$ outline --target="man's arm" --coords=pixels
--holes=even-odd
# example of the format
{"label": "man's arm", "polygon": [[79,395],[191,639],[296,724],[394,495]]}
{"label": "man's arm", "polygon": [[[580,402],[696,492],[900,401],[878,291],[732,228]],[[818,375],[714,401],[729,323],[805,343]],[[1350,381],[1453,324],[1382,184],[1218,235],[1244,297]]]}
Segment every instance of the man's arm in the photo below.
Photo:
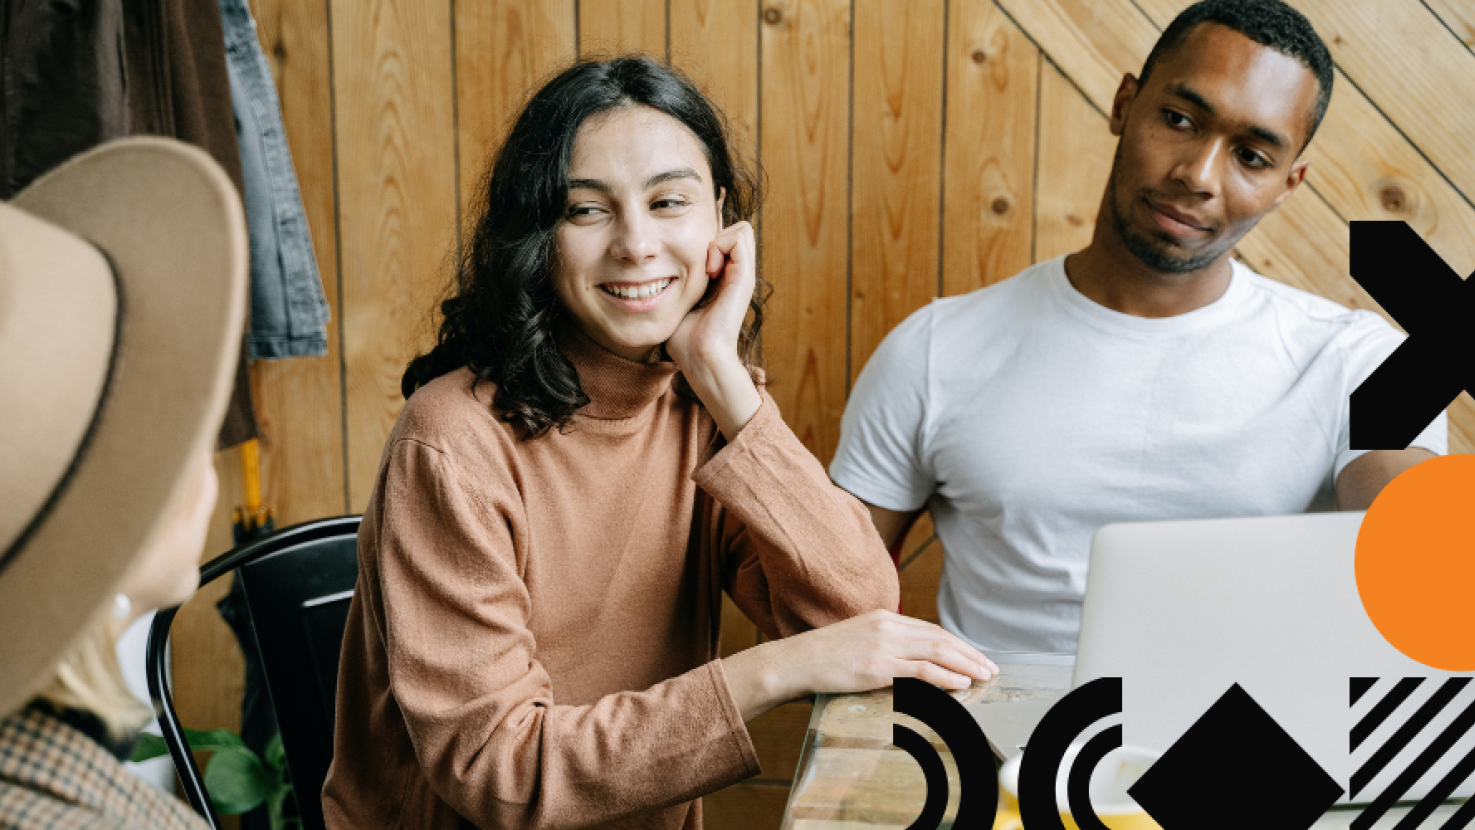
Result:
{"label": "man's arm", "polygon": [[[1436,457],[1436,453],[1417,447],[1400,450],[1378,450],[1369,452],[1351,461],[1342,471],[1335,483],[1338,506],[1340,510],[1366,510],[1385,486],[1400,473],[1422,461]],[[872,506],[871,511],[874,521],[878,509]]]}
{"label": "man's arm", "polygon": [[907,532],[920,514],[921,510],[906,512],[892,510],[879,507],[861,500],[869,511],[871,519],[887,549],[892,552],[892,558],[896,559],[896,548],[904,539]]}

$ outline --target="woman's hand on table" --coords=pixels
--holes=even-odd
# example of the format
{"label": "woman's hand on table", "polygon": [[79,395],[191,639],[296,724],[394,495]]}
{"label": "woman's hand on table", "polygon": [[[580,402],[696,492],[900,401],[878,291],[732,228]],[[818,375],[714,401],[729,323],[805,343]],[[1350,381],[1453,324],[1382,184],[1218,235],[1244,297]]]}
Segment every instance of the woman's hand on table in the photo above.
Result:
{"label": "woman's hand on table", "polygon": [[813,694],[863,692],[892,685],[895,677],[914,677],[945,689],[963,689],[997,675],[998,667],[979,650],[935,624],[885,611],[874,611],[826,627],[763,644],[723,659],[723,665],[733,696],[746,722],[787,701]]}

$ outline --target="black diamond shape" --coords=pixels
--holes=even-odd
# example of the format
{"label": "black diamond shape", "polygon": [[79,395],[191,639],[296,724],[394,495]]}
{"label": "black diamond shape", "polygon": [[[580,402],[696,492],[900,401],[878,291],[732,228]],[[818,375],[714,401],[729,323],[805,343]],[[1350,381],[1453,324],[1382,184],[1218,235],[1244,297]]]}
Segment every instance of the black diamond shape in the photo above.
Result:
{"label": "black diamond shape", "polygon": [[[1342,787],[1236,683],[1156,761],[1128,791],[1133,799],[1166,830],[1177,830],[1256,827],[1265,830],[1308,830],[1343,793]],[[1232,798],[1236,794],[1254,793],[1254,798]]]}

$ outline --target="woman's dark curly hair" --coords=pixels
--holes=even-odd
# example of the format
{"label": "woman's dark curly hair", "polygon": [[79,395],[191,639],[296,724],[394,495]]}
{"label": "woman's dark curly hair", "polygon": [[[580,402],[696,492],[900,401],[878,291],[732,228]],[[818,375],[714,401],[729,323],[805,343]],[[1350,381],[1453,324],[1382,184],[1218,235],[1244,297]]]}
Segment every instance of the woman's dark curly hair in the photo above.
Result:
{"label": "woman's dark curly hair", "polygon": [[[574,367],[554,343],[554,327],[562,312],[554,291],[555,231],[566,214],[569,166],[577,131],[589,117],[620,107],[643,104],[670,116],[691,130],[702,145],[713,176],[714,193],[726,193],[721,206],[723,226],[751,218],[758,204],[757,180],[733,153],[727,121],[682,73],[643,57],[630,56],[604,61],[581,61],[559,72],[532,96],[510,130],[478,192],[481,215],[458,264],[453,296],[441,303],[443,318],[435,348],[409,362],[400,387],[407,399],[419,386],[466,365],[478,379],[496,384],[493,405],[502,419],[521,429],[524,440],[539,437],[551,427],[566,428],[576,410],[589,403]],[[760,277],[738,345],[739,357],[752,369],[758,366],[758,340],[767,285]],[[697,399],[685,381],[677,377],[677,392],[690,399]]]}

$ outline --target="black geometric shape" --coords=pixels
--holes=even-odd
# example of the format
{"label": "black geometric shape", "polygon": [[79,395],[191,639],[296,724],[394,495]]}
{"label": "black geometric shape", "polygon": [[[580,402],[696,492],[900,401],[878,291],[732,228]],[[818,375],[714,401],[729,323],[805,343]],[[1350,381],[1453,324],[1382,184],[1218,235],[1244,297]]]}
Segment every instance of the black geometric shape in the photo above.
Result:
{"label": "black geometric shape", "polygon": [[908,826],[908,830],[933,830],[939,827],[944,818],[949,791],[945,767],[938,753],[925,738],[906,726],[899,724],[893,724],[892,744],[908,753],[923,770],[926,789],[924,806],[919,816]]}
{"label": "black geometric shape", "polygon": [[1475,390],[1475,361],[1468,360],[1469,347],[1464,335],[1475,312],[1475,281],[1463,279],[1403,221],[1354,221],[1350,223],[1350,274],[1410,335],[1350,395],[1349,426],[1351,448],[1361,450],[1404,449],[1463,389]]}
{"label": "black geometric shape", "polygon": [[1461,830],[1469,825],[1475,818],[1475,799],[1469,799],[1442,825],[1442,830]]}
{"label": "black geometric shape", "polygon": [[1122,678],[1097,678],[1077,688],[1055,703],[1041,720],[1029,737],[1028,748],[1022,758],[1019,776],[1019,806],[1022,824],[1030,830],[1065,830],[1056,799],[1056,781],[1068,747],[1076,737],[1099,719],[1122,712]]}
{"label": "black geometric shape", "polygon": [[1067,798],[1071,813],[1080,830],[1109,830],[1095,813],[1089,797],[1089,784],[1092,772],[1107,754],[1123,745],[1123,727],[1117,723],[1094,736],[1080,749],[1073,762],[1067,778]]}
{"label": "black geometric shape", "polygon": [[[1236,683],[1153,764],[1127,793],[1166,830],[1212,830],[1253,827],[1269,830],[1307,830],[1344,792],[1328,773]],[[1229,799],[1227,793],[1255,793],[1255,798]],[[1222,805],[1220,809],[1206,810],[1208,804]]]}
{"label": "black geometric shape", "polygon": [[1354,797],[1366,787],[1398,753],[1402,751],[1448,704],[1472,680],[1468,676],[1448,679],[1408,720],[1353,773],[1350,783],[1351,793]]}
{"label": "black geometric shape", "polygon": [[1364,693],[1376,683],[1378,678],[1374,677],[1353,677],[1349,679],[1349,688],[1350,696],[1349,707],[1354,706]]}
{"label": "black geometric shape", "polygon": [[[937,687],[915,678],[897,677],[894,681],[893,711],[917,719],[933,730],[949,748],[957,768],[961,790],[958,810],[951,826],[957,830],[989,830],[994,823],[998,805],[998,780],[986,735],[977,722],[957,700]],[[931,830],[941,824],[948,795],[948,787],[942,761],[928,742],[912,730],[900,724],[892,724],[893,744],[907,752],[922,766],[927,786],[926,799],[921,817],[909,826],[909,830]]]}
{"label": "black geometric shape", "polygon": [[[1422,682],[1423,678],[1413,677],[1401,679],[1387,695],[1371,708],[1349,733],[1350,751],[1355,751],[1370,734],[1377,729],[1396,708],[1413,693]],[[1352,788],[1352,796],[1356,795],[1359,788],[1354,781]]]}
{"label": "black geometric shape", "polygon": [[1350,825],[1353,830],[1367,830],[1450,750],[1454,744],[1475,726],[1475,702],[1463,710],[1394,780]]}
{"label": "black geometric shape", "polygon": [[[1450,798],[1457,787],[1475,773],[1475,749],[1464,756],[1438,784],[1406,814],[1399,821],[1397,828],[1419,828],[1441,803]],[[1470,813],[1464,820],[1464,824],[1455,825],[1451,820],[1444,825],[1448,830],[1452,830],[1456,827],[1464,827],[1475,815]]]}

